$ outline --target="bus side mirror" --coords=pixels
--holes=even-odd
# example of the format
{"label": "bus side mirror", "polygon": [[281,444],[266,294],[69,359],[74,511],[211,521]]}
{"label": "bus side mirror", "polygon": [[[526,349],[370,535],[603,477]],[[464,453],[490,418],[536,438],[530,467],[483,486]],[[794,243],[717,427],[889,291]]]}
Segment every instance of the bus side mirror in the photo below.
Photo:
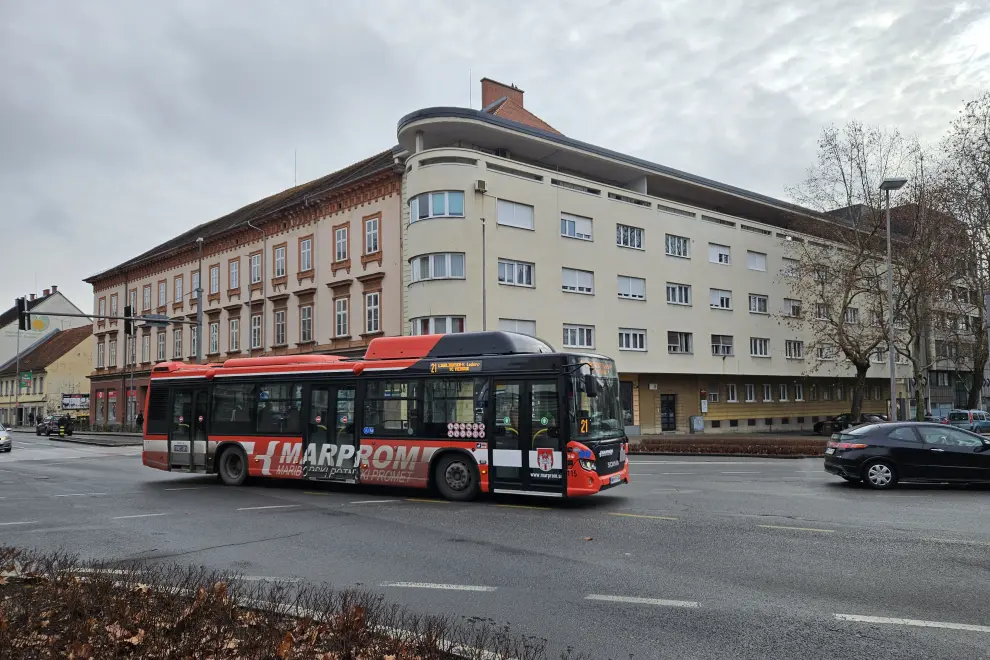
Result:
{"label": "bus side mirror", "polygon": [[598,396],[598,382],[593,374],[586,374],[584,377],[584,387],[586,395],[593,398]]}

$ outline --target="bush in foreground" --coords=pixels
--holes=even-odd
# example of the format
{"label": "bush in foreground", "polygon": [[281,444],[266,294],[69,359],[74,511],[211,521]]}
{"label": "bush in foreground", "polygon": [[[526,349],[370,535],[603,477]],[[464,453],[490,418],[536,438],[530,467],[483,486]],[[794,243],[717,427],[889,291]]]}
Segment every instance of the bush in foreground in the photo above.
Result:
{"label": "bush in foreground", "polygon": [[756,438],[723,436],[716,438],[693,437],[681,438],[646,438],[638,445],[631,447],[631,452],[660,452],[702,454],[741,454],[775,456],[817,456],[823,454],[827,442],[826,438],[816,437],[780,439],[776,438]]}
{"label": "bush in foreground", "polygon": [[[518,637],[485,621],[416,616],[367,592],[275,583],[242,583],[234,574],[169,564],[124,567],[103,565],[84,567],[69,554],[42,554],[0,545],[0,655],[4,658],[61,658],[84,659],[129,658],[257,658],[337,660],[483,660],[543,660],[549,658],[545,641]],[[569,651],[557,657],[574,658]]]}

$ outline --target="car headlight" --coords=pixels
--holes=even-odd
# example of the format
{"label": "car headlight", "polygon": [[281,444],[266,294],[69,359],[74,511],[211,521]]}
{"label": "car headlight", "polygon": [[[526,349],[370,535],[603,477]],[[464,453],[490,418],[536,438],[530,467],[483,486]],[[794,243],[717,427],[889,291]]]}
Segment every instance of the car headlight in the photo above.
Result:
{"label": "car headlight", "polygon": [[594,460],[584,459],[579,459],[579,463],[581,467],[585,470],[591,471],[595,471],[596,466]]}

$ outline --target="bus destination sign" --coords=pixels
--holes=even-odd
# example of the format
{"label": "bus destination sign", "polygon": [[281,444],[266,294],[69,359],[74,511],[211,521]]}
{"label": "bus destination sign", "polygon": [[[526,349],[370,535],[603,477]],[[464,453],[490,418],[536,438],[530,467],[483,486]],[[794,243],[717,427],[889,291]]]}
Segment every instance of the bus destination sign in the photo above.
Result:
{"label": "bus destination sign", "polygon": [[478,372],[482,370],[482,361],[478,360],[471,360],[467,361],[434,361],[430,363],[430,374],[467,373]]}

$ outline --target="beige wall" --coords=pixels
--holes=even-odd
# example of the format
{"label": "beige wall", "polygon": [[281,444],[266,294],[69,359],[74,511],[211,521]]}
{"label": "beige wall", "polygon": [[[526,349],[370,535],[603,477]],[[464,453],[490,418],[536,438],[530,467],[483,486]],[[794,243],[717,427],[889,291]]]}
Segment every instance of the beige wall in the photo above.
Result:
{"label": "beige wall", "polygon": [[[92,367],[92,353],[94,344],[91,337],[88,337],[44,370],[36,370],[32,373],[35,378],[44,377],[41,393],[31,394],[29,389],[22,390],[18,401],[25,410],[26,421],[28,409],[44,409],[45,413],[56,413],[61,411],[61,394],[87,393],[90,388],[88,377]],[[0,408],[6,409],[5,420],[13,419],[13,410],[17,399],[13,393],[17,383],[14,373],[0,378]]]}

